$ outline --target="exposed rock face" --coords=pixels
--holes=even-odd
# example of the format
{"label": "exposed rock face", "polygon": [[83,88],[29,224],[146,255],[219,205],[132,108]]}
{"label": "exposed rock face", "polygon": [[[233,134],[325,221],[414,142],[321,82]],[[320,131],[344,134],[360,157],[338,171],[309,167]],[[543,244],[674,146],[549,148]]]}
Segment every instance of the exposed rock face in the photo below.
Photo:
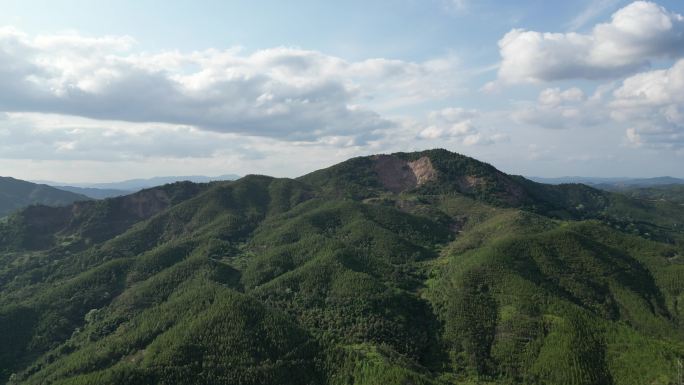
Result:
{"label": "exposed rock face", "polygon": [[414,174],[416,178],[418,187],[430,181],[437,179],[437,172],[433,167],[429,157],[422,157],[417,160],[412,162],[408,162],[408,166],[410,167]]}
{"label": "exposed rock face", "polygon": [[424,184],[429,181],[436,179],[437,173],[428,157],[423,157],[415,161],[408,162],[394,156],[388,155],[379,155],[374,157],[375,163],[374,168],[382,184],[388,190],[397,193],[415,188]]}

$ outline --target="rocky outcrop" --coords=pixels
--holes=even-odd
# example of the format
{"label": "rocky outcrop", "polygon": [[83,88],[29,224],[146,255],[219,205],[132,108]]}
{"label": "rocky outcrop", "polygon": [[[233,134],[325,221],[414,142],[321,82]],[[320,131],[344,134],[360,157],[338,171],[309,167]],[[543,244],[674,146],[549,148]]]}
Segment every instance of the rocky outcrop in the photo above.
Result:
{"label": "rocky outcrop", "polygon": [[373,158],[375,162],[374,169],[377,174],[380,181],[387,190],[397,193],[413,189],[437,178],[437,173],[428,157],[422,157],[414,161],[409,162],[391,155],[378,155]]}

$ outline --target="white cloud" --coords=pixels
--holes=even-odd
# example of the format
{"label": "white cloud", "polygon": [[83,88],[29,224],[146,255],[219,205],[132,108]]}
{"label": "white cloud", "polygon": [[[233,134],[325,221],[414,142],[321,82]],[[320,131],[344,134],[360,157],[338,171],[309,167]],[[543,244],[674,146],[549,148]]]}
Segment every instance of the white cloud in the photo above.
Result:
{"label": "white cloud", "polygon": [[343,143],[364,143],[378,136],[378,131],[393,127],[393,123],[375,111],[447,97],[457,90],[457,59],[448,57],[418,63],[380,58],[351,62],[315,51],[286,48],[266,49],[247,54],[238,49],[201,51],[192,53],[166,52],[150,54],[132,52],[135,42],[130,36],[90,38],[73,33],[32,37],[15,29],[2,28],[0,35],[0,111],[49,113],[87,117],[92,119],[163,123],[196,127],[203,130],[273,138],[292,141],[318,141],[327,138],[350,138]]}
{"label": "white cloud", "polygon": [[635,75],[624,80],[620,86],[612,93],[613,99],[609,105],[613,119],[631,125],[627,132],[629,143],[664,148],[684,148],[684,59],[677,61],[670,69],[649,71]]}
{"label": "white cloud", "polygon": [[595,94],[591,98],[587,98],[583,91],[575,87],[564,90],[557,88],[548,88],[541,91],[536,103],[524,106],[513,112],[512,116],[515,121],[551,129],[561,129],[596,125],[608,118],[603,108],[603,101],[600,94]]}
{"label": "white cloud", "polygon": [[465,136],[462,141],[465,146],[484,145],[491,145],[500,142],[504,142],[509,140],[509,137],[507,135],[498,133],[490,135],[486,135],[481,133],[473,134]]}
{"label": "white cloud", "polygon": [[418,133],[419,138],[428,139],[451,138],[456,138],[476,134],[476,130],[473,121],[478,115],[477,111],[458,108],[446,108],[438,111],[434,111],[429,114],[429,125]]}
{"label": "white cloud", "polygon": [[625,74],[632,73],[649,66],[652,59],[667,58],[675,58],[684,55],[684,16],[670,12],[657,4],[645,1],[636,1],[614,13],[610,22],[596,25],[590,34],[568,33],[545,33],[515,29],[507,33],[498,43],[502,60],[498,75],[500,82],[507,83],[540,82],[567,79],[593,79],[617,77]]}
{"label": "white cloud", "polygon": [[616,99],[613,105],[626,111],[637,108],[646,107],[653,107],[674,106],[684,104],[684,59],[678,61],[669,69],[649,71],[632,76],[624,80],[621,86],[612,93]]}
{"label": "white cloud", "polygon": [[559,105],[565,102],[579,102],[584,100],[585,98],[584,92],[580,89],[576,87],[573,87],[562,92],[559,88],[548,88],[542,91],[539,96],[539,102],[544,105],[555,106]]}
{"label": "white cloud", "polygon": [[437,141],[454,141],[465,146],[482,145],[488,145],[507,140],[507,136],[500,133],[484,132],[476,122],[481,116],[480,112],[471,109],[455,108],[447,108],[440,110],[431,112],[428,117],[428,122],[427,126],[419,130],[417,137],[422,140]]}
{"label": "white cloud", "polygon": [[80,182],[91,181],[106,181],[164,175],[217,175],[231,173],[243,175],[256,173],[293,177],[363,154],[359,146],[344,146],[322,142],[290,142],[268,138],[218,133],[195,129],[191,127],[154,123],[136,123],[94,120],[80,117],[26,113],[11,113],[0,128],[0,175],[10,175],[27,179],[39,179]]}
{"label": "white cloud", "polygon": [[548,88],[541,91],[537,101],[533,103],[524,103],[511,114],[514,121],[546,128],[578,128],[598,126],[602,129],[608,126],[619,127],[623,130],[627,144],[634,147],[647,147],[678,150],[684,149],[684,58],[667,69],[648,71],[631,76],[618,83],[610,83],[599,86],[589,98],[579,89],[574,87],[564,90],[557,88]]}
{"label": "white cloud", "polygon": [[78,117],[29,113],[10,113],[7,118],[0,126],[0,159],[64,160],[130,161],[151,158],[204,158],[217,156],[227,151],[240,153],[242,145],[250,141],[249,138],[240,138],[232,134],[224,134],[199,130],[189,126],[154,123],[136,123],[109,121],[100,121]]}

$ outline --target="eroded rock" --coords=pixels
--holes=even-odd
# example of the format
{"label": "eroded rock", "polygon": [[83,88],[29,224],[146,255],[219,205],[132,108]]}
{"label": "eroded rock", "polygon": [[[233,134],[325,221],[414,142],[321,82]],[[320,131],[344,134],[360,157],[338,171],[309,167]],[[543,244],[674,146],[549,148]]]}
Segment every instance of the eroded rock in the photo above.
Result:
{"label": "eroded rock", "polygon": [[389,155],[379,155],[374,157],[375,163],[374,168],[383,186],[388,190],[397,193],[409,190],[417,187],[437,178],[437,173],[428,157],[422,157],[413,162],[408,162],[397,157]]}

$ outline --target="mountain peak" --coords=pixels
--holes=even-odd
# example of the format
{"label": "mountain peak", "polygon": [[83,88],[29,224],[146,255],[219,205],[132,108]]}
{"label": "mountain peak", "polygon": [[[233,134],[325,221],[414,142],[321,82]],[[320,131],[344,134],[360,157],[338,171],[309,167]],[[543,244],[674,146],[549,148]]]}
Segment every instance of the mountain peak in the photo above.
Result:
{"label": "mountain peak", "polygon": [[525,197],[521,181],[502,172],[488,164],[469,157],[443,149],[432,149],[418,152],[383,154],[354,158],[325,169],[300,177],[305,182],[322,188],[332,194],[349,196],[355,198],[370,197],[389,192],[396,194],[418,189],[435,193],[459,193],[509,205],[520,205]]}

